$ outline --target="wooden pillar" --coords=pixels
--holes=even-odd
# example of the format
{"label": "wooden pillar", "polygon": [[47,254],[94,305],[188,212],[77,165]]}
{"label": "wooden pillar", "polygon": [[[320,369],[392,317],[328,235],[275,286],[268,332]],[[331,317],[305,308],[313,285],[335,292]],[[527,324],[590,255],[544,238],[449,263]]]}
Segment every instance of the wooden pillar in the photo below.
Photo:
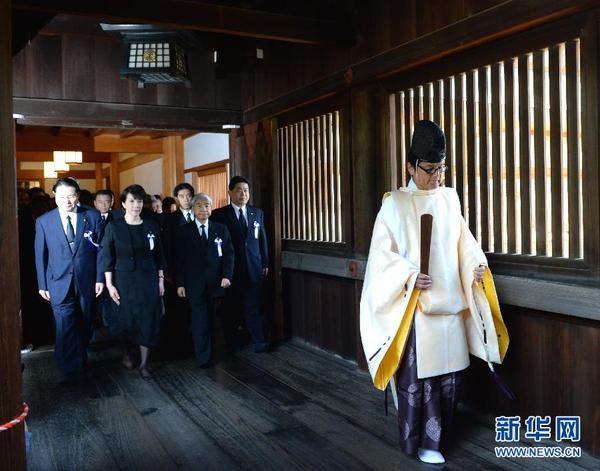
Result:
{"label": "wooden pillar", "polygon": [[269,133],[272,147],[271,156],[271,166],[272,172],[270,176],[271,185],[267,187],[273,196],[272,203],[268,217],[272,222],[273,229],[270,242],[271,248],[271,269],[270,277],[272,281],[274,332],[274,340],[284,340],[285,332],[283,309],[282,265],[282,241],[281,218],[281,200],[280,196],[281,182],[280,183],[281,169],[279,155],[279,143],[277,135],[278,125],[278,120],[275,118],[269,121],[269,126],[263,131]]}
{"label": "wooden pillar", "polygon": [[[382,145],[382,134],[378,131],[377,126],[382,124],[380,116],[383,111],[381,105],[386,102],[381,99],[382,90],[376,85],[354,88],[351,93],[351,157],[352,179],[353,248],[355,253],[367,256],[373,227],[375,219],[383,193],[381,185],[381,162],[386,160],[389,153]],[[366,369],[367,364],[362,347],[359,330],[357,327],[356,340],[357,362],[361,368]],[[360,325],[358,306],[362,289],[362,281],[355,281],[356,325]],[[379,156],[374,161],[373,156]]]}
{"label": "wooden pillar", "polygon": [[[14,147],[14,124],[12,118],[12,93],[11,4],[10,0],[0,0],[0,202],[0,260],[4,269],[0,271],[0,286],[2,290],[0,303],[0,425],[21,414],[22,406],[22,382],[20,360],[21,331],[19,318],[20,294],[17,224],[16,181],[16,159]],[[0,432],[0,469],[15,471],[25,470],[24,426],[20,424],[6,431]]]}
{"label": "wooden pillar", "polygon": [[110,188],[115,195],[115,200],[119,202],[120,188],[120,183],[119,160],[119,153],[111,153],[110,174]]}
{"label": "wooden pillar", "polygon": [[244,128],[234,130],[235,132],[230,139],[230,176],[240,175],[248,177],[249,170],[248,165],[248,150],[246,142],[245,132]]}
{"label": "wooden pillar", "polygon": [[356,252],[366,255],[368,253],[372,230],[379,204],[382,196],[381,191],[377,187],[377,171],[373,156],[378,156],[378,160],[385,160],[385,154],[381,154],[377,139],[378,135],[376,127],[377,117],[376,86],[354,88],[351,94],[351,111],[352,115],[351,126],[352,152],[351,159],[352,163],[353,199],[353,247]]}
{"label": "wooden pillar", "polygon": [[96,191],[103,189],[102,168],[102,163],[95,163],[95,177]]}
{"label": "wooden pillar", "polygon": [[170,136],[162,139],[163,143],[163,157],[162,161],[163,179],[163,184],[162,193],[166,195],[171,195],[174,188],[177,184],[185,181],[184,174],[184,151],[183,140],[181,136]]}
{"label": "wooden pillar", "polygon": [[236,155],[237,147],[237,143],[236,145],[238,134],[238,129],[232,129],[229,134],[229,172],[228,176],[230,177],[236,174],[236,167],[237,153]]}

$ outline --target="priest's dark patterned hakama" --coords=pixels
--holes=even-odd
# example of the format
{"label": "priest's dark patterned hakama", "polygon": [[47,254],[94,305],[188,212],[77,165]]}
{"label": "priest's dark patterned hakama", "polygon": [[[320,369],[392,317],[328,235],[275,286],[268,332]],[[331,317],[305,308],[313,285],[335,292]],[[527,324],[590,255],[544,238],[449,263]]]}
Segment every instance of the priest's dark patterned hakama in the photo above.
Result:
{"label": "priest's dark patterned hakama", "polygon": [[395,376],[398,399],[398,422],[400,438],[400,446],[403,452],[410,455],[415,454],[421,448],[440,451],[440,445],[444,438],[444,432],[449,430],[456,406],[460,395],[464,370],[428,378],[418,379],[417,374],[417,362],[415,329],[413,324],[407,342],[405,352]]}

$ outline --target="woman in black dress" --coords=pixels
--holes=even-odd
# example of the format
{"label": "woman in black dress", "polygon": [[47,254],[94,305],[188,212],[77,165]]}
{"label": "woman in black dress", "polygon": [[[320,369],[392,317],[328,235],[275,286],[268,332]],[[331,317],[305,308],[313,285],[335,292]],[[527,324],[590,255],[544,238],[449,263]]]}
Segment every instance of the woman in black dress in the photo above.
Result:
{"label": "woman in black dress", "polygon": [[[162,299],[164,292],[164,273],[165,263],[160,236],[160,227],[154,219],[141,219],[145,190],[139,185],[130,185],[121,192],[121,202],[125,212],[124,218],[113,220],[106,227],[102,245],[107,289],[114,302],[110,325],[111,333],[120,336],[126,342],[139,345],[141,361],[139,367],[140,375],[146,379],[152,376],[147,365],[150,349],[158,344],[160,320],[163,308]],[[126,367],[133,368],[133,362],[125,347],[123,363]]]}

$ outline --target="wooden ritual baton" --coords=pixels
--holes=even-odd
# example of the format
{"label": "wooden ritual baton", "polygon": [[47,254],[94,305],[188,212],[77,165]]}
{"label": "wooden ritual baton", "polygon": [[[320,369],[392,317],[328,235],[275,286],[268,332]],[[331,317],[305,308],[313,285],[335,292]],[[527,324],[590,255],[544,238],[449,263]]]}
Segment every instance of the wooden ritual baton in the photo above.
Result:
{"label": "wooden ritual baton", "polygon": [[428,275],[431,243],[432,227],[433,218],[431,214],[422,214],[421,217],[420,231],[421,237],[421,261],[420,272],[424,274]]}

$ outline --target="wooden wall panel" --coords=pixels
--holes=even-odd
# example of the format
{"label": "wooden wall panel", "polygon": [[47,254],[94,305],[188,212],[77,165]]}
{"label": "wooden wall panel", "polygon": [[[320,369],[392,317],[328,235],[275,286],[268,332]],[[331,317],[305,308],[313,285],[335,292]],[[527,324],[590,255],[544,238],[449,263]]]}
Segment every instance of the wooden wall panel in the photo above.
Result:
{"label": "wooden wall panel", "polygon": [[530,415],[572,415],[581,416],[582,424],[580,445],[592,454],[600,455],[600,371],[597,364],[600,357],[600,323],[578,319],[510,306],[501,306],[510,337],[509,349],[504,363],[498,370],[517,396],[515,403],[508,401],[498,390],[485,363],[472,357],[465,394],[466,400],[482,410],[498,415],[504,414],[519,415],[524,419]]}
{"label": "wooden wall panel", "polygon": [[345,358],[355,360],[357,356],[357,344],[356,340],[357,324],[355,315],[357,308],[355,297],[355,287],[356,281],[317,274],[283,269],[283,282],[285,331],[287,335],[301,338],[313,344],[340,355]]}
{"label": "wooden wall panel", "polygon": [[58,59],[62,56],[62,44],[60,38],[56,37],[48,37],[48,39],[42,43],[34,40],[27,46],[28,50],[28,54],[24,55],[25,70],[18,69],[15,64],[13,71],[14,96],[19,96],[20,91],[18,85],[21,81],[25,85],[24,96],[38,96],[46,98],[61,98],[63,94],[63,89],[62,84],[63,78],[62,61]]}
{"label": "wooden wall panel", "polygon": [[244,109],[259,105],[329,74],[348,68],[352,64],[429,33],[503,2],[499,0],[478,1],[474,0],[437,0],[425,3],[414,0],[395,2],[387,0],[375,0],[371,2],[357,2],[353,13],[357,26],[357,43],[351,48],[270,44],[265,50],[265,59],[259,67],[252,71],[246,72],[242,81],[242,103]]}
{"label": "wooden wall panel", "polygon": [[105,66],[95,68],[95,75],[96,75],[94,96],[96,101],[107,102],[125,103],[130,102],[129,93],[129,80],[119,79],[115,80],[115,72],[118,72],[120,66],[122,50],[122,44],[115,41],[106,41],[95,39],[93,47],[94,59]]}
{"label": "wooden wall panel", "polygon": [[[62,46],[61,55],[52,57],[53,61],[61,58],[62,72],[62,87],[63,97],[68,95],[70,99],[77,100],[86,100],[95,95],[95,89],[96,71],[99,67],[100,63],[96,60],[94,39],[83,37],[79,37],[68,35],[62,36]],[[45,76],[32,76],[31,78],[35,83],[38,79],[47,80]]]}
{"label": "wooden wall panel", "polygon": [[198,48],[189,48],[188,60],[193,88],[189,89],[182,85],[167,84],[149,85],[140,90],[135,81],[120,78],[119,71],[122,55],[122,44],[109,37],[91,37],[66,34],[61,36],[38,35],[13,58],[13,76],[14,96],[21,97],[107,102],[240,110],[241,76],[234,74],[223,79],[215,79],[215,70],[212,60],[212,51]]}

